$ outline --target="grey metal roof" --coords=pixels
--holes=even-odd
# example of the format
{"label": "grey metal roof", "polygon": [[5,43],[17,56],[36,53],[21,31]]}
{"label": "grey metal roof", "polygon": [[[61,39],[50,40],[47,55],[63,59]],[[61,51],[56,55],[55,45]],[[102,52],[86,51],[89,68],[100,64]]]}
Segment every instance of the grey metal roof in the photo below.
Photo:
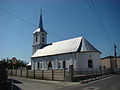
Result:
{"label": "grey metal roof", "polygon": [[32,58],[37,57],[47,56],[52,55],[62,54],[74,52],[88,52],[86,51],[90,52],[89,51],[95,52],[99,52],[100,53],[97,49],[92,46],[84,37],[77,37],[79,38],[75,38],[62,41],[52,43],[52,44],[45,47],[41,49],[39,49],[33,54]]}
{"label": "grey metal roof", "polygon": [[116,58],[114,57],[119,58],[120,58],[120,56],[106,56],[108,57],[101,58],[101,60],[105,59]]}
{"label": "grey metal roof", "polygon": [[93,46],[92,46],[83,36],[82,40],[81,44],[82,43],[80,52],[90,51],[95,52],[100,52]]}

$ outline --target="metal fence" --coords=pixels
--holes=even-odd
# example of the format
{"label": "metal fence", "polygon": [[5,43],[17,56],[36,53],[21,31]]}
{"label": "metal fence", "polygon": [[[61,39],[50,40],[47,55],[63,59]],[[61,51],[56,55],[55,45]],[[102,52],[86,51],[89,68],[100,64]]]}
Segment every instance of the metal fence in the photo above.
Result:
{"label": "metal fence", "polygon": [[82,75],[95,74],[108,74],[112,73],[112,70],[109,68],[74,68],[74,75]]}
{"label": "metal fence", "polygon": [[81,81],[83,84],[84,80],[88,82],[90,80],[94,80],[102,78],[109,76],[112,76],[110,75],[114,73],[114,71],[110,68],[101,67],[99,68],[74,68],[73,77],[73,81]]}

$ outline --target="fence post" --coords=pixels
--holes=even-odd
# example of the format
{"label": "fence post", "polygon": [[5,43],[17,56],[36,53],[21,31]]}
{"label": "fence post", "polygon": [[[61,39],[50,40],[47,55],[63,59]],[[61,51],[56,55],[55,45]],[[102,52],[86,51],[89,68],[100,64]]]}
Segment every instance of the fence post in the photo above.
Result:
{"label": "fence post", "polygon": [[28,79],[28,70],[27,68],[26,76]]}
{"label": "fence post", "polygon": [[17,77],[17,70],[16,68],[15,74]]}
{"label": "fence post", "polygon": [[54,70],[52,70],[52,80],[54,80]]}
{"label": "fence post", "polygon": [[86,77],[88,83],[89,77],[89,72],[87,71],[90,71],[86,68],[85,72],[86,70],[86,75],[85,73]]}
{"label": "fence post", "polygon": [[72,82],[73,80],[73,65],[70,65],[69,68],[69,81]]}
{"label": "fence post", "polygon": [[65,76],[65,67],[64,70],[64,81],[66,81]]}
{"label": "fence post", "polygon": [[21,71],[20,77],[22,77],[22,68]]}
{"label": "fence post", "polygon": [[102,68],[103,67],[99,66],[101,77],[102,79]]}
{"label": "fence post", "polygon": [[33,76],[35,80],[35,68],[34,70],[34,76]]}
{"label": "fence post", "polygon": [[93,82],[94,79],[94,72],[92,67],[92,78],[91,76]]}
{"label": "fence post", "polygon": [[11,77],[13,74],[13,72],[11,68]]}
{"label": "fence post", "polygon": [[86,67],[85,71],[85,75],[88,75],[88,72]]}
{"label": "fence post", "polygon": [[106,76],[106,67],[104,65],[104,73]]}
{"label": "fence post", "polygon": [[44,78],[44,70],[41,71],[42,77],[42,81]]}

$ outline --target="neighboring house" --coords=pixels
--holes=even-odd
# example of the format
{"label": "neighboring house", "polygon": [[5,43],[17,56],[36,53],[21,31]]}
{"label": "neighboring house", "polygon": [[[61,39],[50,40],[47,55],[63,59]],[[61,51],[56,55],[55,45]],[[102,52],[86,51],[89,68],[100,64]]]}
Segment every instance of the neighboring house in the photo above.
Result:
{"label": "neighboring house", "polygon": [[69,69],[69,65],[73,65],[74,67],[74,69],[85,68],[99,68],[100,64],[100,56],[101,52],[99,51],[94,47],[83,37],[79,37],[70,39],[57,42],[51,43],[52,44],[47,44],[47,33],[43,28],[42,17],[42,13],[40,16],[40,20],[38,29],[33,32],[34,37],[33,42],[33,54],[31,58],[31,61],[32,69],[39,69],[43,70],[52,69],[63,69],[63,68],[67,70]]}
{"label": "neighboring house", "polygon": [[111,68],[113,70],[117,69],[116,68],[116,66],[119,71],[120,69],[120,55],[118,58],[117,56],[115,61],[115,57],[116,56],[106,56],[108,57],[101,58],[100,63],[101,61],[101,65],[102,67]]}
{"label": "neighboring house", "polygon": [[30,61],[27,65],[27,69],[31,69],[31,63]]}

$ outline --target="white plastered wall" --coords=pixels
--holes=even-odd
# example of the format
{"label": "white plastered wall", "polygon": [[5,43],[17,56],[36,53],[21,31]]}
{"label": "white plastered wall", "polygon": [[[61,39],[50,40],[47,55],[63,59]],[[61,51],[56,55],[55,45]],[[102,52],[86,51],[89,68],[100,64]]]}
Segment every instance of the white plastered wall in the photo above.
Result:
{"label": "white plastered wall", "polygon": [[[32,69],[34,69],[34,65],[33,60],[35,63],[35,69],[38,69],[37,66],[38,61],[40,63],[42,63],[42,68],[38,68],[44,70],[48,69],[48,64],[51,60],[52,64],[52,69],[62,69],[62,63],[65,59],[66,64],[66,68],[67,70],[69,69],[69,65],[74,65],[75,70],[77,68],[88,68],[88,61],[90,58],[93,62],[93,68],[99,68],[100,64],[100,53],[96,52],[86,52],[82,53],[75,53],[65,54],[52,56],[37,58],[32,59]],[[61,67],[59,68],[58,62],[59,63],[61,63]]]}
{"label": "white plastered wall", "polygon": [[75,64],[76,67],[74,68],[88,68],[88,61],[90,58],[93,62],[93,68],[99,68],[100,64],[100,53],[96,52],[84,52],[82,53],[76,53],[76,66]]}
{"label": "white plastered wall", "polygon": [[[38,68],[42,70],[44,70],[48,69],[48,63],[51,62],[52,62],[52,69],[57,69],[62,69],[63,65],[63,63],[61,62],[65,61],[66,65],[66,69],[68,70],[69,69],[69,65],[74,65],[75,61],[75,53],[69,53],[71,54],[66,54],[51,56],[36,58],[32,59],[32,71],[34,69],[34,65],[35,65],[35,69],[39,69],[37,68],[37,63],[40,62],[38,63],[42,63],[42,68]],[[59,68],[59,64],[58,66],[59,62],[61,65],[61,67]]]}

